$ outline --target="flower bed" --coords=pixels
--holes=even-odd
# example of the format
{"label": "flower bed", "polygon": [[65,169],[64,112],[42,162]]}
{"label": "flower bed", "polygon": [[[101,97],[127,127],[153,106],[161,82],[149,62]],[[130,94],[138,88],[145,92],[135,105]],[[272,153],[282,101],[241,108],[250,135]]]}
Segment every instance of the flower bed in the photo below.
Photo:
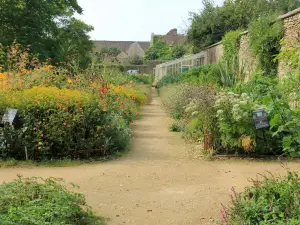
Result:
{"label": "flower bed", "polygon": [[[130,136],[130,123],[139,116],[138,108],[147,102],[147,94],[139,90],[139,85],[128,80],[122,86],[113,84],[112,82],[108,83],[104,81],[90,80],[81,75],[71,78],[62,73],[54,75],[56,71],[49,67],[45,69],[41,69],[21,75],[19,80],[14,79],[13,80],[5,79],[8,83],[15,84],[19,81],[20,85],[18,88],[13,85],[5,89],[0,89],[0,115],[3,115],[7,108],[16,108],[22,121],[22,127],[14,127],[7,123],[4,128],[0,128],[0,138],[2,145],[0,145],[0,158],[5,159],[13,158],[20,160],[28,159],[35,160],[60,159],[65,157],[72,158],[86,158],[111,155],[126,150],[128,147]],[[45,83],[45,80],[35,80],[34,77],[40,77],[41,73],[53,76],[54,83]],[[32,86],[36,84],[41,86]]]}

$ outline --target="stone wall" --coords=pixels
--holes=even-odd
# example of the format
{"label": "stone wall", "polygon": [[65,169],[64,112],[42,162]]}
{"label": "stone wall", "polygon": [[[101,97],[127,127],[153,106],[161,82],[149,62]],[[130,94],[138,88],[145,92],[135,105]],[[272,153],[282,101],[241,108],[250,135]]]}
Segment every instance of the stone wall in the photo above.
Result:
{"label": "stone wall", "polygon": [[253,54],[252,55],[251,49],[249,43],[249,39],[248,32],[244,32],[240,38],[238,57],[239,59],[239,65],[240,71],[244,71],[244,72],[246,75],[246,79],[247,81],[256,69],[257,67],[257,60]]}
{"label": "stone wall", "polygon": [[[295,10],[279,17],[279,19],[282,19],[284,24],[284,36],[285,44],[290,45],[294,42],[297,41],[299,42],[300,40],[300,8],[299,8]],[[286,68],[287,68],[284,62],[279,62],[278,70],[278,74],[279,78],[282,78],[286,73]]]}
{"label": "stone wall", "polygon": [[[223,46],[221,42],[219,42],[208,47],[204,49],[199,53],[188,57],[170,61],[167,63],[161,64],[157,66],[155,71],[157,79],[161,79],[163,76],[167,75],[168,67],[172,67],[172,65],[176,65],[181,63],[188,64],[185,62],[190,62],[190,68],[194,67],[199,65],[192,62],[200,57],[199,54],[204,58],[204,64],[213,64],[217,63],[221,60],[223,53]],[[244,71],[246,75],[246,80],[248,80],[253,73],[257,69],[258,61],[255,56],[251,53],[251,49],[249,43],[249,39],[247,30],[241,34],[240,42],[240,46],[238,54],[239,58],[239,64],[240,70]],[[281,16],[276,19],[282,20],[284,24],[284,38],[288,44],[292,43],[294,41],[300,41],[300,8],[295,10]],[[284,75],[287,67],[283,62],[279,62],[278,72],[278,76],[281,77]]]}

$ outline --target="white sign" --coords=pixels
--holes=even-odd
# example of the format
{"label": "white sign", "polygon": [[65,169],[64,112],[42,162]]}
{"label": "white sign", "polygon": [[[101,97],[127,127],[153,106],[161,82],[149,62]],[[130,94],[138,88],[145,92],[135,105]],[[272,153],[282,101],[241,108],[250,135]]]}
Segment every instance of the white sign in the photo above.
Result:
{"label": "white sign", "polygon": [[14,109],[10,108],[6,110],[5,114],[4,114],[2,119],[2,123],[9,123],[11,126],[16,116],[18,110],[16,109]]}

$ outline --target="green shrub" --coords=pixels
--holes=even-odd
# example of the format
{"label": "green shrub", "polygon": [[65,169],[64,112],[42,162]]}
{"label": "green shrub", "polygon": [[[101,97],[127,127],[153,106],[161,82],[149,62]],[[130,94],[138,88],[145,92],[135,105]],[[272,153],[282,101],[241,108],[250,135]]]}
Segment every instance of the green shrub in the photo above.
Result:
{"label": "green shrub", "polygon": [[129,76],[129,80],[131,80],[138,83],[148,84],[152,84],[153,82],[154,76],[145,74],[140,74],[142,75],[131,75]]}
{"label": "green shrub", "polygon": [[181,85],[172,85],[165,87],[160,90],[160,93],[162,100],[163,105],[170,114],[171,115],[175,115],[175,118],[181,118],[184,112],[184,106],[186,106],[189,102],[189,98],[191,98],[193,94],[190,90],[191,90],[189,85],[183,84],[179,84]]}
{"label": "green shrub", "polygon": [[205,65],[193,68],[181,74],[185,82],[195,84],[213,84],[217,85],[220,84],[220,71],[217,64],[213,64],[209,65]]}
{"label": "green shrub", "polygon": [[182,131],[182,127],[177,123],[172,123],[169,127],[169,131],[174,132],[181,132]]}
{"label": "green shrub", "polygon": [[186,126],[184,130],[184,138],[191,140],[198,141],[203,137],[204,129],[203,131],[204,125],[204,121],[203,121],[198,117],[194,118],[186,125]]}
{"label": "green shrub", "polygon": [[263,225],[271,225],[300,224],[300,180],[297,174],[289,172],[287,177],[283,179],[273,178],[275,177],[270,178],[264,177],[264,181],[255,181],[253,186],[249,187],[242,193],[238,195],[233,188],[232,205],[229,210],[225,208],[222,211],[224,222],[229,225],[241,225],[239,224],[252,225],[256,224]]}
{"label": "green shrub", "polygon": [[263,71],[264,75],[271,76],[276,76],[277,66],[278,65],[276,61],[274,61],[275,55],[279,54],[280,48],[280,41],[283,36],[283,25],[282,21],[278,21],[274,24],[273,22],[276,17],[272,16],[262,17],[255,21],[249,24],[249,36],[250,46],[252,51],[255,56],[257,56],[259,65],[259,69]]}
{"label": "green shrub", "polygon": [[181,73],[176,73],[174,74],[170,74],[163,77],[156,85],[157,88],[161,88],[168,85],[173,84],[174,84],[178,83],[182,81],[182,77]]}
{"label": "green shrub", "polygon": [[222,144],[224,148],[232,150],[242,148],[247,152],[255,151],[256,143],[256,134],[252,116],[252,111],[263,108],[262,106],[255,104],[248,94],[244,93],[241,95],[235,94],[232,92],[219,93],[215,104],[215,108],[217,111],[217,124],[219,131],[220,139]]}
{"label": "green shrub", "polygon": [[81,194],[70,191],[64,186],[61,180],[53,178],[46,179],[36,178],[23,178],[19,177],[19,178],[11,182],[0,184],[0,223],[10,225],[18,224],[27,225],[70,225],[104,225],[105,223],[103,219],[93,215],[90,208],[86,204],[84,196]]}
{"label": "green shrub", "polygon": [[176,120],[180,120],[182,117],[182,113],[177,111],[174,111],[170,112],[171,119],[172,118]]}

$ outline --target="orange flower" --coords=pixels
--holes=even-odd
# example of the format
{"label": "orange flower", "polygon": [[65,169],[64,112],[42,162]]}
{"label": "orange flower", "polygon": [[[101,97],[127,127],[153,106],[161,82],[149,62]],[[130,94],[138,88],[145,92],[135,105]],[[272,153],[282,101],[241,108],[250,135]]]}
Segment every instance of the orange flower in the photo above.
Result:
{"label": "orange flower", "polygon": [[139,112],[136,112],[136,116],[139,116]]}

